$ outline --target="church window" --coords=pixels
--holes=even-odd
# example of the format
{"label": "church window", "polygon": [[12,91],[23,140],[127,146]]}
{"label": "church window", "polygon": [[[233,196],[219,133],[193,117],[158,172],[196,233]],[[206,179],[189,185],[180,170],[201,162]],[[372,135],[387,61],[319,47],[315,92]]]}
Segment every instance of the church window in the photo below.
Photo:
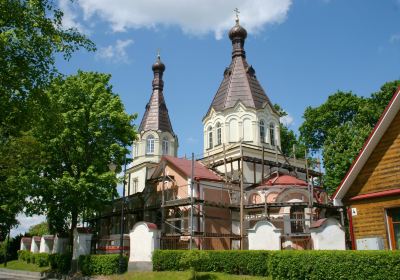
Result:
{"label": "church window", "polygon": [[275,146],[275,127],[273,123],[271,123],[270,126],[270,144],[274,146]]}
{"label": "church window", "polygon": [[292,206],[290,210],[291,231],[291,233],[303,233],[304,231],[304,208],[300,206]]}
{"label": "church window", "polygon": [[164,137],[162,143],[162,151],[164,155],[168,155],[169,153],[169,142],[167,137]]}
{"label": "church window", "polygon": [[221,124],[219,122],[216,124],[217,132],[217,145],[220,145],[222,142],[222,135]]}
{"label": "church window", "polygon": [[147,141],[146,152],[148,154],[154,154],[154,137],[155,136],[151,135],[147,137]]}
{"label": "church window", "polygon": [[243,140],[247,142],[251,142],[253,137],[252,128],[252,123],[250,119],[247,118],[243,120]]}
{"label": "church window", "polygon": [[238,142],[238,121],[235,119],[231,119],[229,122],[229,141],[232,142]]}
{"label": "church window", "polygon": [[209,149],[213,148],[213,137],[212,128],[211,125],[208,129],[208,147]]}
{"label": "church window", "polygon": [[263,120],[260,120],[259,124],[260,134],[260,139],[263,144],[265,141],[265,125]]}

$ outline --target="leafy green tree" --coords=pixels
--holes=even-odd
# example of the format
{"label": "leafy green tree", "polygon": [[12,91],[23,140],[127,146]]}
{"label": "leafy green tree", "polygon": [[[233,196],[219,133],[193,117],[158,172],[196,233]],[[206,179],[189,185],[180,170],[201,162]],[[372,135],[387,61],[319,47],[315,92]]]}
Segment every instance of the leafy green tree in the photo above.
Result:
{"label": "leafy green tree", "polygon": [[[58,73],[55,64],[56,54],[62,54],[65,59],[69,59],[73,52],[83,47],[88,50],[95,50],[94,44],[75,29],[65,29],[62,25],[63,12],[57,8],[53,0],[1,0],[0,5],[0,139],[0,241],[9,227],[16,224],[16,214],[24,207],[24,185],[27,174],[27,167],[31,155],[29,144],[35,141],[27,135],[35,118],[36,107],[42,100],[42,90]],[[27,156],[27,160],[22,160],[21,156]]]}
{"label": "leafy green tree", "polygon": [[323,161],[326,173],[324,177],[324,185],[330,194],[335,190],[342,180],[354,159],[358,154],[369,134],[392,97],[395,91],[400,84],[400,81],[395,81],[384,84],[378,92],[374,93],[368,98],[358,96],[350,92],[338,92],[328,97],[328,101],[315,108],[307,107],[303,115],[304,121],[299,130],[301,138],[312,152],[320,152],[323,157]]}
{"label": "leafy green tree", "polygon": [[45,235],[50,234],[48,223],[45,220],[44,222],[34,225],[30,227],[27,233],[28,234],[31,236],[41,236]]}
{"label": "leafy green tree", "polygon": [[131,124],[135,117],[126,113],[119,96],[113,93],[110,83],[110,75],[91,72],[78,72],[78,75],[55,79],[46,93],[46,106],[42,107],[41,119],[34,128],[34,134],[41,144],[42,156],[41,168],[31,192],[32,200],[32,211],[46,213],[51,232],[63,233],[69,228],[70,232],[76,228],[79,218],[84,212],[100,210],[116,196],[116,188],[117,180],[115,174],[109,170],[108,165],[111,161],[121,167],[128,151],[127,147],[136,137],[135,127]]}
{"label": "leafy green tree", "polygon": [[[281,149],[283,154],[288,157],[305,158],[305,153],[306,147],[304,143],[302,143],[298,136],[297,136],[293,130],[292,130],[287,126],[280,122]],[[279,105],[274,103],[274,107],[281,117],[287,116],[287,112]]]}

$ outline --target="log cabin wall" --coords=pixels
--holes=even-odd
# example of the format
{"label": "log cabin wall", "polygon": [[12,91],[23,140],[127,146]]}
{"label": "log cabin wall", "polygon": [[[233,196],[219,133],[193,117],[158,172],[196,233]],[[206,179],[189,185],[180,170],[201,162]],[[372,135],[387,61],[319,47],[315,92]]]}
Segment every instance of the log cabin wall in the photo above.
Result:
{"label": "log cabin wall", "polygon": [[372,198],[355,201],[350,201],[351,198],[359,195],[398,189],[400,188],[400,111],[395,117],[387,130],[351,186],[343,200],[345,204],[357,209],[357,215],[353,216],[353,227],[355,239],[377,236],[382,237],[385,245],[385,249],[389,249],[386,216],[386,208],[400,207],[400,195],[377,198]]}

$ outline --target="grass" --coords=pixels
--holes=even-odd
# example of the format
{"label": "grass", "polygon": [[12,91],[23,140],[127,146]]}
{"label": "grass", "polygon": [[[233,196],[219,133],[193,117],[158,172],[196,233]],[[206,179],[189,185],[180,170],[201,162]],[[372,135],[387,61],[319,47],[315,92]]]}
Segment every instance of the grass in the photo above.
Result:
{"label": "grass", "polygon": [[[137,280],[141,279],[156,280],[191,280],[191,271],[182,271],[178,272],[174,271],[168,272],[129,272],[122,275],[116,275],[105,277],[104,275],[94,279],[103,280]],[[196,279],[199,280],[253,280],[270,280],[271,278],[253,276],[243,275],[234,275],[222,273],[208,272],[198,272]]]}
{"label": "grass", "polygon": [[7,262],[7,267],[5,267],[2,263],[0,267],[3,268],[11,269],[16,270],[21,270],[35,272],[43,272],[50,269],[48,268],[50,267],[38,267],[37,265],[29,263],[29,264],[23,261],[15,260]]}

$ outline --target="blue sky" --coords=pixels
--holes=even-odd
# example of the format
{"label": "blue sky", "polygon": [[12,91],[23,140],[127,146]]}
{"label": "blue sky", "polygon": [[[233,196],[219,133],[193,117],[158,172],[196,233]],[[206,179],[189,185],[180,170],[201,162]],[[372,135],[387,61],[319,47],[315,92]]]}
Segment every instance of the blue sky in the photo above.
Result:
{"label": "blue sky", "polygon": [[[400,78],[400,0],[253,0],[201,0],[77,0],[72,4],[67,0],[59,0],[59,4],[65,13],[64,26],[78,28],[94,41],[98,49],[97,53],[77,52],[68,63],[59,58],[57,64],[63,74],[75,74],[78,69],[111,73],[114,92],[120,94],[128,113],[139,113],[135,124],[139,124],[146,104],[150,98],[152,74],[151,68],[159,47],[163,61],[166,65],[164,93],[174,130],[180,140],[179,155],[201,154],[203,145],[202,120],[221,82],[225,67],[229,65],[231,56],[231,43],[226,33],[234,24],[234,8],[239,7],[241,23],[249,33],[245,46],[248,62],[253,65],[258,78],[272,102],[280,104],[289,114],[290,118],[286,120],[292,129],[297,130],[302,121],[302,114],[307,106],[317,106],[325,101],[328,96],[338,90],[350,90],[359,95],[367,95],[378,90],[384,82]],[[20,216],[21,227],[13,230],[13,234],[26,231],[30,226],[44,220],[43,216],[26,217]]]}
{"label": "blue sky", "polygon": [[59,4],[66,12],[65,26],[74,26],[86,33],[96,44],[98,49],[96,53],[79,52],[68,62],[58,60],[59,67],[64,74],[74,74],[78,69],[111,73],[114,91],[120,95],[128,113],[138,113],[137,125],[139,123],[151,93],[152,66],[158,49],[166,66],[164,92],[174,130],[180,141],[179,155],[202,153],[202,120],[222,79],[223,71],[230,61],[231,44],[227,34],[228,29],[234,25],[234,8],[239,7],[241,24],[250,32],[245,46],[248,61],[255,68],[257,76],[272,102],[280,104],[290,115],[288,122],[295,131],[302,122],[302,115],[306,107],[319,105],[331,94],[338,90],[351,90],[358,95],[368,95],[377,90],[385,82],[400,78],[400,0],[374,1],[358,0],[278,0],[220,1],[138,0],[134,1],[78,0],[72,5],[63,0]]}

